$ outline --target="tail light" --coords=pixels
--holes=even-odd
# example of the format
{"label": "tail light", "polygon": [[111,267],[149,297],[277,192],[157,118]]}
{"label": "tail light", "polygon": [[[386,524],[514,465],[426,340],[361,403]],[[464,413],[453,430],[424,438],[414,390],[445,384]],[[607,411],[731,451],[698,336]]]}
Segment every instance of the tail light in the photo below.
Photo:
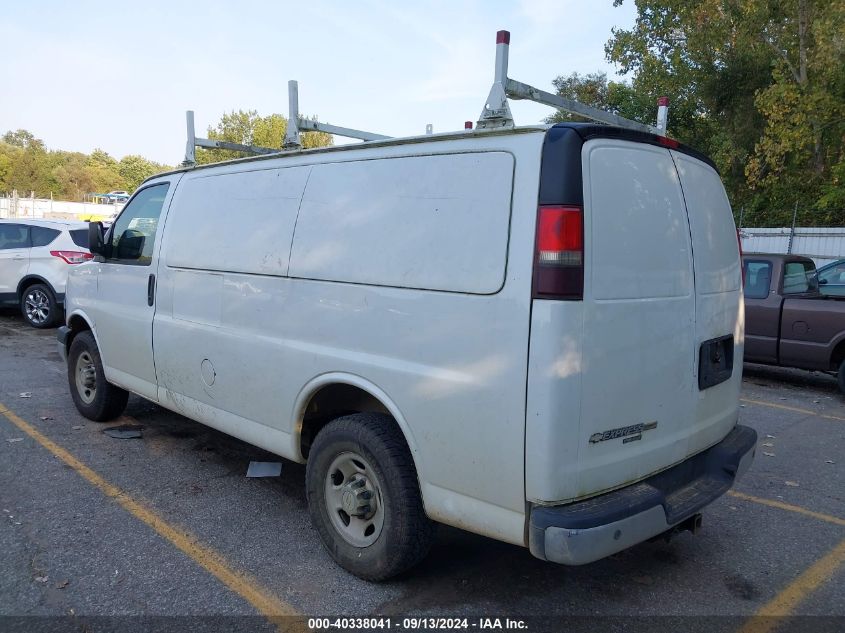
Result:
{"label": "tail light", "polygon": [[737,228],[736,230],[738,247],[741,272],[742,280],[742,286],[744,289],[745,283],[745,268],[743,260],[743,250],[741,240],[741,229]]}
{"label": "tail light", "polygon": [[57,251],[50,251],[50,254],[55,257],[59,257],[69,264],[78,264],[93,259],[94,256],[90,253],[86,252],[72,251],[61,250]]}
{"label": "tail light", "polygon": [[583,212],[580,207],[557,205],[545,205],[539,207],[538,214],[533,283],[533,298],[574,300],[583,298],[584,254]]}

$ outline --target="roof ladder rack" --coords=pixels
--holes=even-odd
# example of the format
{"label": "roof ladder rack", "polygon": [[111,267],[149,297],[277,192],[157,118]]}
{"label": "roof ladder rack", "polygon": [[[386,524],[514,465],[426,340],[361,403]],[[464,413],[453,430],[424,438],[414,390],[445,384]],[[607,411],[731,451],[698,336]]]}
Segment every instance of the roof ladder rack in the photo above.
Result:
{"label": "roof ladder rack", "polygon": [[650,126],[533,87],[507,77],[510,39],[510,32],[503,30],[496,33],[496,56],[494,82],[477,123],[477,129],[490,129],[514,127],[514,121],[508,102],[508,98],[516,100],[529,100],[573,113],[600,122],[621,127],[664,136],[668,119],[668,98],[662,96],[659,101],[657,126]]}
{"label": "roof ladder rack", "polygon": [[257,146],[252,146],[214,139],[199,138],[195,136],[194,116],[194,112],[190,110],[186,111],[187,137],[185,156],[183,166],[192,166],[196,164],[196,156],[195,151],[197,147],[213,149],[222,149],[238,151],[255,155],[263,155],[277,153],[281,150]]}
{"label": "roof ladder rack", "polygon": [[309,119],[300,116],[298,108],[298,84],[295,80],[288,81],[289,100],[289,115],[282,148],[272,148],[235,143],[221,140],[200,138],[195,135],[194,111],[186,111],[187,139],[185,155],[183,166],[192,166],[196,164],[196,147],[232,150],[254,155],[274,154],[286,151],[301,149],[300,132],[317,131],[367,141],[386,140],[392,137],[359,130],[322,123]]}
{"label": "roof ladder rack", "polygon": [[298,84],[296,80],[290,80],[288,84],[289,102],[289,114],[283,147],[288,150],[301,148],[300,131],[318,131],[340,136],[368,141],[386,140],[392,137],[355,129],[336,126],[305,118],[299,115],[298,100]]}

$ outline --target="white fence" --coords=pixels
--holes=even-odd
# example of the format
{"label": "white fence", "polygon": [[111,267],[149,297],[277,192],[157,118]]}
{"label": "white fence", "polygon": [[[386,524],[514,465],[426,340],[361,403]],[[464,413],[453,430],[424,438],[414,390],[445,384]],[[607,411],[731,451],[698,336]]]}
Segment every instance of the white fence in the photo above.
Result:
{"label": "white fence", "polygon": [[793,230],[788,228],[743,228],[740,232],[744,253],[754,252],[763,253],[791,253],[811,257],[819,267],[834,260],[845,258],[845,227],[821,228],[797,228]]}
{"label": "white fence", "polygon": [[101,204],[61,201],[48,199],[13,197],[0,198],[0,218],[32,218],[82,220],[94,219],[99,220],[113,218],[122,208],[124,204]]}

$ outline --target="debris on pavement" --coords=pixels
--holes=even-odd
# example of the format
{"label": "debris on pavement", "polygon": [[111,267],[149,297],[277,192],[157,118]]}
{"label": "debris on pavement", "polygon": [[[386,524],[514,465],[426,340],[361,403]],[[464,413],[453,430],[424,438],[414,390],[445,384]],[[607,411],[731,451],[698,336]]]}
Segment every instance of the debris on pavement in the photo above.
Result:
{"label": "debris on pavement", "polygon": [[139,425],[123,425],[104,429],[102,432],[110,437],[117,439],[131,439],[142,438],[142,431],[143,427]]}
{"label": "debris on pavement", "polygon": [[249,465],[246,477],[248,478],[277,477],[281,475],[282,466],[282,462],[263,462],[251,461]]}
{"label": "debris on pavement", "polygon": [[784,481],[785,485],[791,487],[799,487],[799,483],[792,481]]}
{"label": "debris on pavement", "polygon": [[59,589],[63,589],[67,587],[69,584],[69,580],[65,579],[55,585],[55,588]]}
{"label": "debris on pavement", "polygon": [[84,428],[84,425],[75,425],[71,427],[74,430],[78,430]]}
{"label": "debris on pavement", "polygon": [[32,397],[32,393],[30,392],[21,392],[23,393],[19,393],[19,397],[22,398],[30,398]]}
{"label": "debris on pavement", "polygon": [[49,580],[49,576],[35,576],[34,579],[36,582],[45,583]]}
{"label": "debris on pavement", "polygon": [[49,416],[39,416],[40,418],[40,420],[45,421],[52,420],[55,419]]}
{"label": "debris on pavement", "polygon": [[763,452],[763,455],[765,456],[772,457],[776,455],[773,453],[767,452]]}
{"label": "debris on pavement", "polygon": [[771,443],[763,443],[762,446],[767,447],[772,447],[775,446]]}
{"label": "debris on pavement", "polygon": [[19,442],[23,440],[25,438],[21,437],[16,437],[18,438],[10,438],[6,439],[7,442],[12,443]]}

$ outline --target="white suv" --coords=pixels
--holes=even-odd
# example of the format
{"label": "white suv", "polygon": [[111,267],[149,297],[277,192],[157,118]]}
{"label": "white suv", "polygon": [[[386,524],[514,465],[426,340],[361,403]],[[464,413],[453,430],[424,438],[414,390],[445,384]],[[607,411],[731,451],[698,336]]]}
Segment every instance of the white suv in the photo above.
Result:
{"label": "white suv", "polygon": [[55,325],[60,321],[67,277],[70,266],[93,258],[88,249],[88,231],[86,223],[18,218],[14,219],[0,220],[0,305],[7,304],[19,305],[23,316],[30,325],[37,328],[47,328]]}

